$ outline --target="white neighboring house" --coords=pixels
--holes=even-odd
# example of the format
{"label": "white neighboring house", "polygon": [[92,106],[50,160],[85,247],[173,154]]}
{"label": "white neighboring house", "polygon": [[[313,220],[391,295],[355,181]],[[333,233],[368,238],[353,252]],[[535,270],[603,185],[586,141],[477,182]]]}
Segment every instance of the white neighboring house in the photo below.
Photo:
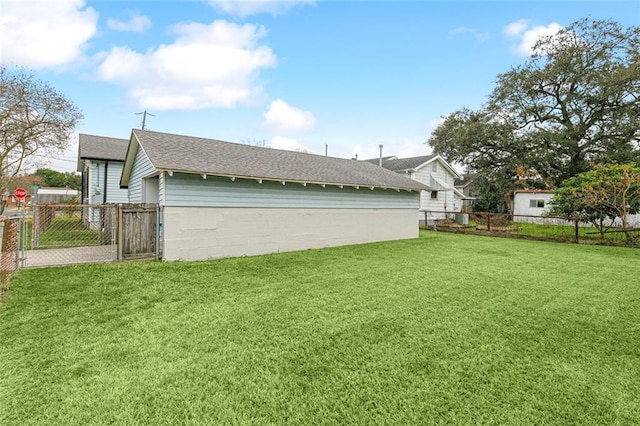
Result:
{"label": "white neighboring house", "polygon": [[540,222],[537,218],[548,212],[551,199],[553,198],[554,192],[549,190],[518,190],[513,192],[513,207],[514,221],[519,222]]}
{"label": "white neighboring house", "polygon": [[[422,191],[420,199],[420,210],[438,212],[429,216],[435,219],[444,217],[446,212],[460,212],[465,199],[469,198],[453,185],[460,176],[456,170],[438,154],[406,158],[398,158],[393,156],[364,160],[371,163],[380,165],[381,161],[382,167],[400,174],[404,174],[412,179],[430,187],[431,191]],[[422,211],[419,215],[419,220],[422,225],[426,216]]]}
{"label": "white neighboring house", "polygon": [[[537,218],[542,216],[549,211],[549,206],[554,194],[552,190],[519,190],[514,192],[514,196],[513,213],[515,222],[543,222]],[[628,225],[632,227],[640,227],[640,213],[633,215],[628,215],[627,220]],[[567,223],[561,221],[562,225]],[[615,222],[619,222],[618,218]]]}
{"label": "white neighboring house", "polygon": [[52,204],[61,203],[69,199],[77,197],[80,195],[78,190],[68,188],[50,187],[42,187],[35,190],[35,197],[34,199],[37,204]]}

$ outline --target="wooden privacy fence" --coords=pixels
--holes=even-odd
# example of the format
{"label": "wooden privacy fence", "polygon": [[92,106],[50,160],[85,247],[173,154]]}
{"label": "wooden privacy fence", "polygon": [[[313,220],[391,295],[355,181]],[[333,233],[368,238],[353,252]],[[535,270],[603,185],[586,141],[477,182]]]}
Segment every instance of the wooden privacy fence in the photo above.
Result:
{"label": "wooden privacy fence", "polygon": [[146,258],[160,258],[160,246],[158,243],[158,220],[159,210],[157,205],[153,204],[124,204],[119,206],[118,229],[118,256],[119,260],[139,259]]}

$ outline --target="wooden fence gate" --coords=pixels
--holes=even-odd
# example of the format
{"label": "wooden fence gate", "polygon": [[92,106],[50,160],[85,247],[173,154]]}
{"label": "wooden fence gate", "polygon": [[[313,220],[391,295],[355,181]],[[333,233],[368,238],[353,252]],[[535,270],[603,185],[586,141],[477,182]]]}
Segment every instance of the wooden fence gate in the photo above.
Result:
{"label": "wooden fence gate", "polygon": [[124,260],[148,258],[160,258],[161,254],[159,245],[158,222],[159,209],[157,205],[153,204],[124,204],[119,206],[118,219],[119,225],[118,229],[119,233],[118,238],[118,256],[119,260]]}

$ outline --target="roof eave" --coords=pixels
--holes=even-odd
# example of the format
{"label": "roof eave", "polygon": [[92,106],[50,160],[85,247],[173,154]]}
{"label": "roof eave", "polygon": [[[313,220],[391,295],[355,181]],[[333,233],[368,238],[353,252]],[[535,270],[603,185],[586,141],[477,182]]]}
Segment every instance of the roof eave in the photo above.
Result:
{"label": "roof eave", "polygon": [[133,130],[132,130],[127,151],[125,158],[123,169],[120,180],[120,188],[128,188],[129,182],[130,177],[139,145],[139,142]]}
{"label": "roof eave", "polygon": [[431,190],[429,186],[423,185],[411,187],[388,185],[384,185],[365,183],[354,183],[328,182],[295,179],[254,176],[214,172],[185,170],[164,168],[158,168],[157,171],[165,172],[171,175],[175,173],[190,174],[194,175],[223,177],[231,179],[240,179],[266,181],[283,183],[293,183],[300,184],[304,186],[308,184],[312,185],[344,187],[363,188],[403,191],[412,191]]}

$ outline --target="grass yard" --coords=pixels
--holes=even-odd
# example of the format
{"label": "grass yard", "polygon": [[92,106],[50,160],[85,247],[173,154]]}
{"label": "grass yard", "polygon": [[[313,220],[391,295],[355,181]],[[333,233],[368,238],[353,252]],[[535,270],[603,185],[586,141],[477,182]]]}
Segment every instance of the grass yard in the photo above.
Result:
{"label": "grass yard", "polygon": [[[100,231],[86,229],[79,214],[72,215],[58,214],[39,236],[36,249],[43,249],[67,247],[76,247],[100,245],[104,245],[104,234]],[[31,217],[27,223],[27,240],[30,247],[31,241],[33,229],[33,221]]]}
{"label": "grass yard", "polygon": [[190,263],[134,263],[24,270],[18,274],[0,312],[0,425],[154,424],[376,424],[640,424],[640,250],[503,239],[429,232],[420,239],[254,257]]}

